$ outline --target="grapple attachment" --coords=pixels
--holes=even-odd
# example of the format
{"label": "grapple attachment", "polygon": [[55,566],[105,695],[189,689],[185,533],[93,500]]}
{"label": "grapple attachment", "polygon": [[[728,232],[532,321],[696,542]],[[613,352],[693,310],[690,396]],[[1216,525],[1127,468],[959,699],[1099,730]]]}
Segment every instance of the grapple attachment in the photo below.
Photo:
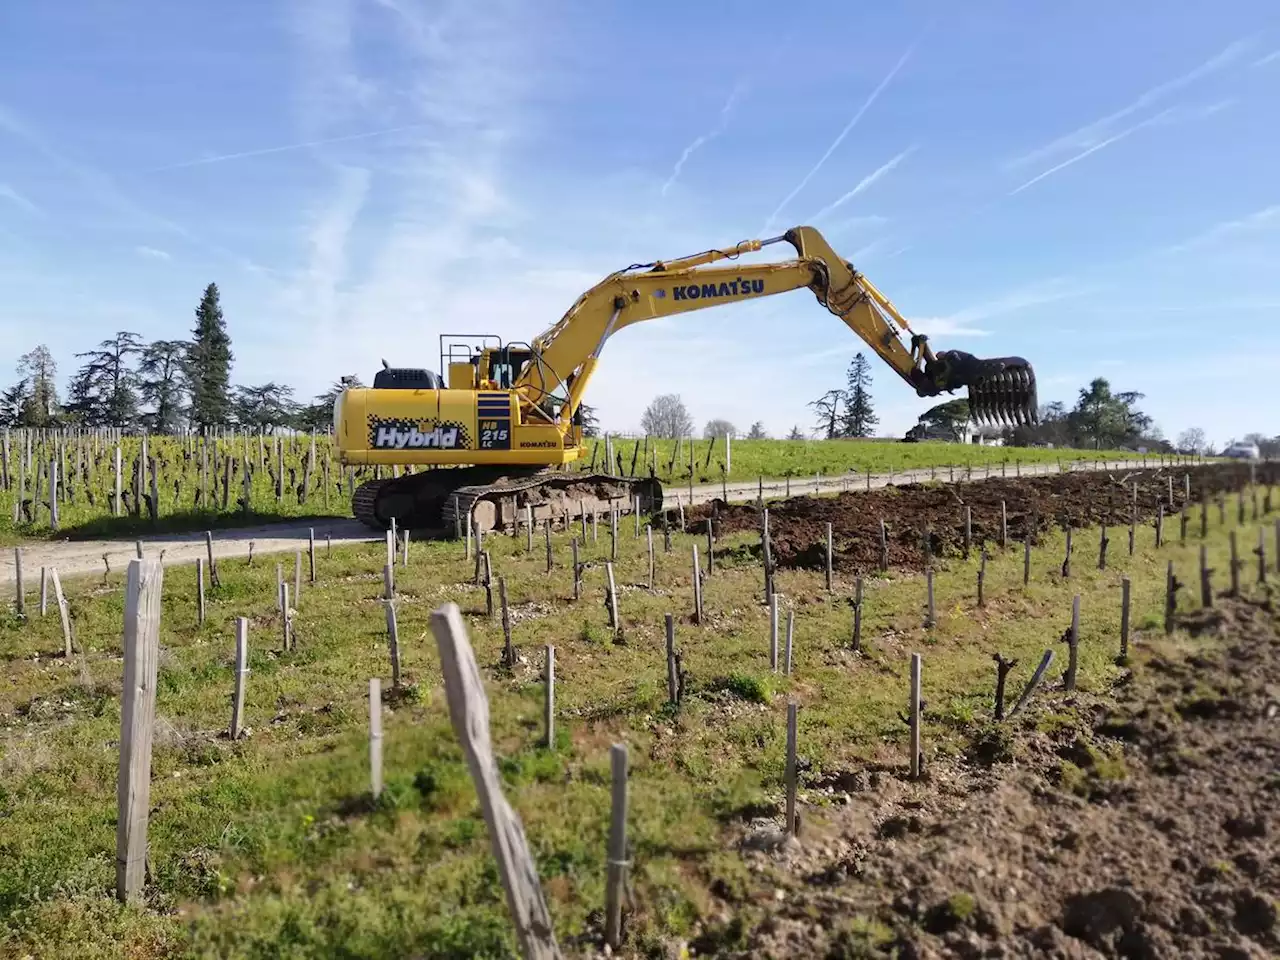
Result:
{"label": "grapple attachment", "polygon": [[949,392],[967,386],[971,418],[977,423],[1016,425],[1037,423],[1039,418],[1035,376],[1031,365],[1021,357],[982,359],[961,351],[944,351],[938,353],[925,371],[937,389]]}
{"label": "grapple attachment", "polygon": [[1036,384],[1033,368],[1022,358],[1004,358],[997,360],[983,361],[984,372],[969,383],[969,402],[971,418],[977,423],[1005,424],[1010,425],[1035,424],[1039,420]]}

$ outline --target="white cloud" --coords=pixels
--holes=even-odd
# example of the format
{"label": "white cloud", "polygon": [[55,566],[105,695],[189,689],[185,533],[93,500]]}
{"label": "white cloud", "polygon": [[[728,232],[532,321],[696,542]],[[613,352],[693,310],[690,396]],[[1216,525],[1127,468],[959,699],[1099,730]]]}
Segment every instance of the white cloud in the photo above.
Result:
{"label": "white cloud", "polygon": [[922,318],[912,318],[908,320],[914,332],[924,334],[928,336],[951,337],[969,336],[974,337],[984,337],[990,335],[990,331],[972,326],[964,321],[951,317],[924,317]]}
{"label": "white cloud", "polygon": [[135,252],[139,255],[145,258],[157,260],[168,261],[172,259],[169,253],[160,249],[143,245],[135,247]]}
{"label": "white cloud", "polygon": [[34,203],[8,184],[0,183],[0,197],[12,203],[29,214],[36,215],[42,215],[43,211]]}

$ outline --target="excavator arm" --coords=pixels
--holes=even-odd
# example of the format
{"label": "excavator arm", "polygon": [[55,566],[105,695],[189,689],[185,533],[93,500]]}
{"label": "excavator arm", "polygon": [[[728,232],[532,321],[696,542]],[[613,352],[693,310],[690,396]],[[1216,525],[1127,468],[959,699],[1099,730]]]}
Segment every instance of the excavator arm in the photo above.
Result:
{"label": "excavator arm", "polygon": [[[967,388],[971,415],[976,422],[1034,423],[1038,419],[1035,375],[1029,363],[1019,356],[984,360],[959,351],[933,352],[925,336],[915,333],[890,300],[849,263],[836,254],[816,228],[800,226],[772,239],[744,241],[727,250],[714,250],[673,261],[636,265],[614,273],[584,293],[561,319],[532,342],[532,357],[514,383],[524,408],[551,420],[543,401],[559,392],[565,399],[559,417],[571,417],[581,403],[603,347],[615,332],[633,323],[809,287],[823,306],[840,318],[921,397]],[[773,263],[709,266],[786,241],[796,250],[797,258]]]}

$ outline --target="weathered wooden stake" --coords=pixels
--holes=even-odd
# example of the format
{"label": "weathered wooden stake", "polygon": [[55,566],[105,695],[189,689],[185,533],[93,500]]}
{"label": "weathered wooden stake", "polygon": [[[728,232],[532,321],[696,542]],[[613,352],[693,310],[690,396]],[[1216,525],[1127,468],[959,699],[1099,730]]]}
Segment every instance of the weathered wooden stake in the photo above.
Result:
{"label": "weathered wooden stake", "polygon": [[793,837],[797,834],[797,823],[796,798],[798,775],[797,748],[798,730],[797,704],[791,700],[787,707],[787,740],[785,770],[785,813],[786,819],[785,830],[786,836]]}
{"label": "weathered wooden stake", "polygon": [[198,625],[203,625],[206,618],[205,564],[204,558],[197,558],[196,563],[197,585],[197,603]]}
{"label": "weathered wooden stake", "polygon": [[490,836],[490,843],[524,960],[558,960],[561,956],[554,938],[553,925],[540,887],[537,870],[519,819],[501,792],[499,777],[490,739],[488,703],[480,673],[457,605],[449,603],[431,613],[431,628],[437,642],[451,722],[463,749]]}
{"label": "weathered wooden stake", "polygon": [[863,610],[863,579],[860,575],[855,582],[855,594],[853,602],[853,627],[852,648],[854,652],[859,652],[861,648],[862,618]]}
{"label": "weathered wooden stake", "polygon": [[205,533],[208,564],[209,569],[210,585],[215,588],[220,587],[220,580],[217,572],[216,561],[213,548],[213,540],[211,531],[206,531]]}
{"label": "weathered wooden stake", "polygon": [[921,702],[922,680],[922,659],[920,653],[911,654],[909,719],[910,729],[910,775],[913,780],[919,780],[923,773],[923,756],[921,748]]}
{"label": "weathered wooden stake", "polygon": [[647,587],[651,592],[655,587],[655,560],[652,524],[646,524],[647,560],[648,561],[647,568],[648,572],[647,581]]}
{"label": "weathered wooden stake", "polygon": [[889,564],[889,557],[887,539],[887,530],[885,522],[882,517],[879,522],[880,548],[880,569],[887,572]]}
{"label": "weathered wooden stake", "polygon": [[984,586],[985,584],[986,564],[988,558],[985,546],[981,552],[979,569],[977,575],[977,604],[980,609],[985,606]]}
{"label": "weathered wooden stake", "polygon": [[25,617],[25,594],[23,576],[23,552],[21,547],[15,547],[14,551],[15,567],[15,611],[18,617]]}
{"label": "weathered wooden stake", "polygon": [[1063,578],[1070,578],[1071,574],[1072,538],[1072,527],[1068,524],[1065,534],[1066,538],[1064,559],[1061,570]]}
{"label": "weathered wooden stake", "polygon": [[692,582],[694,606],[694,623],[699,624],[703,623],[702,589],[702,583],[697,544],[692,544]]}
{"label": "weathered wooden stake", "polygon": [[971,506],[967,505],[964,508],[964,538],[963,545],[964,557],[967,561],[970,555],[972,542],[972,523]]}
{"label": "weathered wooden stake", "polygon": [[1163,546],[1164,505],[1162,503],[1157,505],[1157,516],[1155,522],[1155,544],[1158,549]]}
{"label": "weathered wooden stake", "polygon": [[1110,542],[1107,533],[1107,528],[1105,522],[1101,525],[1100,534],[1098,564],[1098,570],[1105,570],[1107,565],[1107,550]]}
{"label": "weathered wooden stake", "polygon": [[1029,533],[1024,543],[1024,575],[1023,577],[1024,587],[1029,585],[1031,567],[1032,539]]}
{"label": "weathered wooden stake", "polygon": [[609,617],[609,624],[612,634],[616,640],[620,629],[620,619],[613,567],[612,562],[606,562],[605,566],[607,582],[607,606]]}
{"label": "weathered wooden stake", "polygon": [[388,641],[388,649],[392,674],[393,688],[398,689],[401,684],[401,659],[398,641],[398,625],[394,599],[387,599],[383,601]]}
{"label": "weathered wooden stake", "polygon": [[137,898],[145,882],[148,814],[150,803],[152,741],[154,726],[163,569],[159,560],[135,560],[130,560],[126,582],[123,648],[124,656],[124,676],[121,700],[120,756],[117,793],[116,896],[122,902]]}
{"label": "weathered wooden stake", "polygon": [[580,599],[582,569],[579,560],[578,539],[575,537],[571,539],[571,546],[573,582],[573,597],[575,601]]}
{"label": "weathered wooden stake", "polygon": [[498,580],[502,627],[504,639],[503,665],[509,668],[516,664],[515,651],[512,643],[510,615],[504,576],[499,576]]}
{"label": "weathered wooden stake", "polygon": [[229,733],[231,740],[239,739],[244,728],[244,712],[247,677],[249,671],[247,646],[249,622],[248,618],[240,617],[236,619],[233,709]]}
{"label": "weathered wooden stake", "polygon": [[545,651],[544,722],[544,742],[547,749],[554,750],[555,744],[555,646],[546,644]]}
{"label": "weathered wooden stake", "polygon": [[1240,562],[1238,556],[1237,534],[1235,530],[1229,532],[1230,556],[1230,575],[1231,579],[1230,596],[1235,597],[1239,595],[1239,582]]}
{"label": "weathered wooden stake", "polygon": [[1213,606],[1213,598],[1211,576],[1213,571],[1208,567],[1207,556],[1207,547],[1202,544],[1199,550],[1199,560],[1201,595],[1201,602],[1203,607],[1208,608]]}
{"label": "weathered wooden stake", "polygon": [[1165,616],[1164,626],[1166,635],[1173,633],[1175,621],[1177,597],[1177,591],[1183,585],[1176,579],[1173,561],[1169,559],[1167,569],[1166,583]]}
{"label": "weathered wooden stake", "polygon": [[1120,660],[1122,664],[1127,661],[1130,635],[1131,587],[1130,577],[1126,576],[1122,580],[1122,605],[1120,627]]}
{"label": "weathered wooden stake", "polygon": [[936,622],[933,569],[931,566],[926,568],[927,611],[924,626],[928,629],[935,627]]}
{"label": "weathered wooden stake", "polygon": [[1259,527],[1258,534],[1258,545],[1255,552],[1258,558],[1258,584],[1265,584],[1267,580],[1268,565],[1267,564],[1266,553],[1265,530]]}
{"label": "weathered wooden stake", "polygon": [[1015,704],[1008,714],[1008,719],[1015,717],[1024,707],[1040,684],[1046,672],[1055,657],[1052,649],[1047,649],[1044,654],[1035,672]]}
{"label": "weathered wooden stake", "polygon": [[611,948],[618,948],[621,938],[622,906],[630,861],[628,857],[626,840],[628,763],[627,748],[624,744],[614,744],[611,748],[611,771],[612,775],[611,814],[607,868],[605,942]]}
{"label": "weathered wooden stake", "polygon": [[552,571],[554,563],[554,557],[551,538],[551,522],[549,519],[544,522],[544,535],[546,566],[546,571],[548,574]]}
{"label": "weathered wooden stake", "polygon": [[825,557],[825,579],[826,589],[829,594],[833,589],[833,526],[831,522],[826,522]]}

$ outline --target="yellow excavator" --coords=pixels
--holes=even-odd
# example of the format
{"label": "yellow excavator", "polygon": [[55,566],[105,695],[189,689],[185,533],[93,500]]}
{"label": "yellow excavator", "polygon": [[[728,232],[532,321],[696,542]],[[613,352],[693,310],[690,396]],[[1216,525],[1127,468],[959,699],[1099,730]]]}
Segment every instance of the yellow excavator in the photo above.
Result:
{"label": "yellow excavator", "polygon": [[[566,469],[586,456],[580,407],[603,348],[613,334],[636,322],[807,288],[858,335],[922,398],[967,387],[970,413],[975,422],[1034,423],[1037,419],[1036,381],[1031,365],[1020,357],[981,359],[959,351],[934,351],[871,282],[834,251],[816,228],[800,226],[768,240],[751,240],[675,260],[633,265],[611,274],[582,294],[562,318],[530,343],[505,343],[492,336],[441,335],[441,365],[445,379],[430,370],[393,368],[384,363],[371,388],[346,388],[334,406],[336,445],[343,464],[410,469],[362,483],[353,493],[353,514],[368,526],[444,531],[459,529],[467,515],[478,529],[507,528],[532,512],[536,520],[610,509],[660,510],[663,489],[654,476],[631,477]],[[786,241],[798,256],[780,262],[708,266]]]}

